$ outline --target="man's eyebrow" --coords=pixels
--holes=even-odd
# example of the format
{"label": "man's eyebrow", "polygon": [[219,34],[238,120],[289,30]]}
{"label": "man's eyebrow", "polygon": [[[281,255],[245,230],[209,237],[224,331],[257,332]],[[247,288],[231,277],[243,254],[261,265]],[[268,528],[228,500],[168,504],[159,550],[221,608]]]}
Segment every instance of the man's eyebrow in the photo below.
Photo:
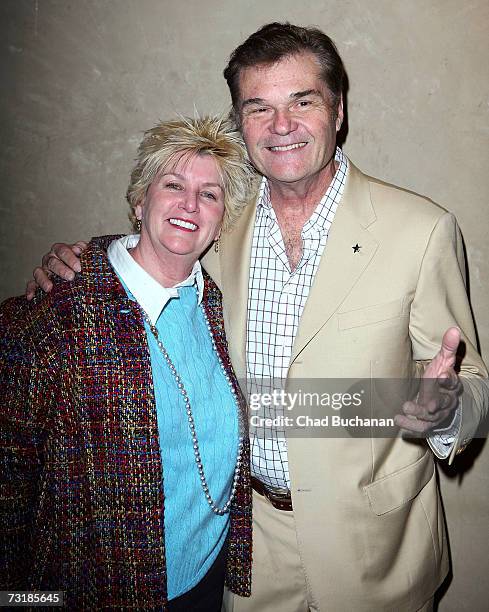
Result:
{"label": "man's eyebrow", "polygon": [[241,105],[241,109],[248,105],[252,105],[254,104],[261,105],[266,104],[265,100],[261,98],[251,98],[244,100]]}
{"label": "man's eyebrow", "polygon": [[311,95],[316,95],[321,97],[321,92],[317,89],[309,89],[290,94],[289,98],[297,99]]}
{"label": "man's eyebrow", "polygon": [[[322,96],[321,92],[317,89],[309,89],[305,90],[296,92],[290,94],[289,97],[294,100],[311,95],[315,95],[320,97]],[[250,98],[243,101],[240,108],[244,108],[246,106],[255,104],[258,105],[266,105],[267,103],[266,99],[255,97],[257,98]]]}

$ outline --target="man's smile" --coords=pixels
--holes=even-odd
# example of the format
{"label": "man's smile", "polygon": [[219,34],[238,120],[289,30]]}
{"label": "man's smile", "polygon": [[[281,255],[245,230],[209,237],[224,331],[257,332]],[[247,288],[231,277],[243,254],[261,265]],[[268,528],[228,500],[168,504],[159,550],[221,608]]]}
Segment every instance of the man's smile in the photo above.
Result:
{"label": "man's smile", "polygon": [[298,142],[300,143],[295,143],[287,145],[281,145],[265,147],[270,151],[275,152],[283,152],[301,148],[305,147],[307,144],[307,142]]}

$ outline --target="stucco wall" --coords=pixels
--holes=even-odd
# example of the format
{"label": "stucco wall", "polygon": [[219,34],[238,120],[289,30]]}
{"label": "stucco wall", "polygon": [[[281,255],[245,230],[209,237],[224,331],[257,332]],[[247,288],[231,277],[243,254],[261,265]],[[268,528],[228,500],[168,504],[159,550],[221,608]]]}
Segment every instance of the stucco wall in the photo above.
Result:
{"label": "stucco wall", "polygon": [[[364,171],[428,196],[456,214],[466,241],[470,278],[470,291],[483,353],[489,359],[489,243],[488,239],[489,151],[489,6],[486,0],[352,0],[299,3],[289,0],[165,0],[1,0],[0,5],[0,61],[2,84],[0,99],[0,166],[2,227],[0,237],[0,298],[22,291],[35,263],[54,240],[72,240],[129,229],[124,195],[132,160],[143,130],[158,120],[175,114],[225,110],[229,102],[222,71],[230,51],[259,25],[272,20],[286,20],[305,25],[318,25],[335,39],[349,74],[347,153]],[[486,609],[488,564],[489,498],[489,451],[484,443],[476,443],[461,462],[441,473],[454,565],[454,578],[439,608],[445,611]]]}

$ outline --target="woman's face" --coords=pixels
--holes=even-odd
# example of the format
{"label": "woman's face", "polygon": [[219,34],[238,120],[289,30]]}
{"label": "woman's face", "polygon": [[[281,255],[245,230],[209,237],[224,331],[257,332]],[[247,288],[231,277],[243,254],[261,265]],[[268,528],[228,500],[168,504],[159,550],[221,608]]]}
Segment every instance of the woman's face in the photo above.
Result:
{"label": "woman's face", "polygon": [[224,212],[224,190],[216,162],[210,156],[205,155],[184,156],[172,167],[164,169],[151,184],[142,203],[135,208],[136,217],[141,218],[141,243],[145,243],[149,240],[155,254],[163,261],[170,261],[187,266],[192,266],[209,244],[218,237]]}

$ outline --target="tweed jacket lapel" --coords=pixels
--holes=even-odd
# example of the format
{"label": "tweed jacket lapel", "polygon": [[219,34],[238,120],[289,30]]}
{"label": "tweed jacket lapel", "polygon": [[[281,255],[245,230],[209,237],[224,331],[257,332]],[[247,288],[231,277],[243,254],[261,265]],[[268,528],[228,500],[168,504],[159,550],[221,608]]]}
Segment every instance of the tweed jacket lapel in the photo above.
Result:
{"label": "tweed jacket lapel", "polygon": [[[105,254],[97,245],[91,243],[84,255],[79,287],[86,299],[75,300],[84,337],[76,338],[77,325],[74,320],[74,343],[72,351],[84,356],[82,373],[85,384],[80,397],[79,408],[87,438],[87,469],[96,521],[99,554],[107,565],[112,567],[113,577],[106,589],[120,581],[120,593],[109,593],[106,602],[117,596],[122,601],[155,603],[166,598],[166,565],[165,560],[163,475],[149,352],[141,314],[136,303],[128,298]],[[145,551],[144,542],[151,543]]]}

